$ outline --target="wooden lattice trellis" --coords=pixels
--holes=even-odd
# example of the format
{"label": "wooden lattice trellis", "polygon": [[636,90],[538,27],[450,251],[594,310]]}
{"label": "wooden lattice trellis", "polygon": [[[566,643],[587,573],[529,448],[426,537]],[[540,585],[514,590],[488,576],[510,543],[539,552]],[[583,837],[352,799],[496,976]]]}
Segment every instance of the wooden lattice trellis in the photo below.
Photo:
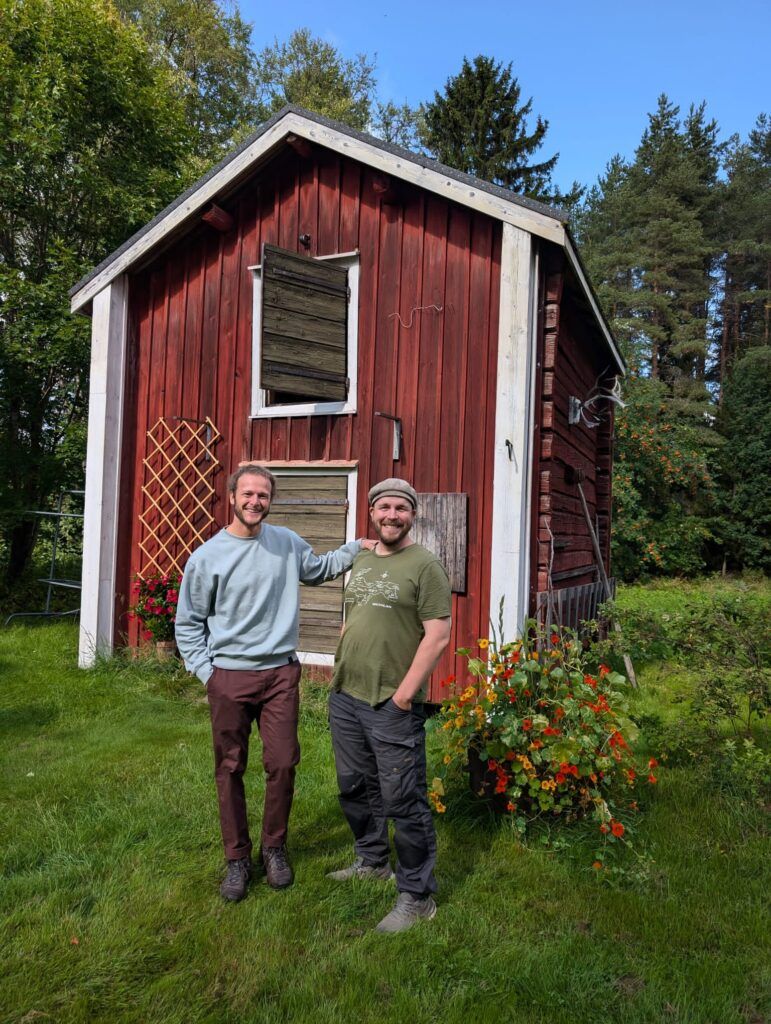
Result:
{"label": "wooden lattice trellis", "polygon": [[220,465],[212,450],[222,436],[208,417],[203,421],[188,420],[176,417],[171,419],[160,418],[147,433],[147,453],[144,459],[143,508],[139,518],[143,528],[139,546],[141,553],[140,578],[155,574],[181,574],[189,554],[210,536],[215,522],[211,509],[215,491],[212,480]]}

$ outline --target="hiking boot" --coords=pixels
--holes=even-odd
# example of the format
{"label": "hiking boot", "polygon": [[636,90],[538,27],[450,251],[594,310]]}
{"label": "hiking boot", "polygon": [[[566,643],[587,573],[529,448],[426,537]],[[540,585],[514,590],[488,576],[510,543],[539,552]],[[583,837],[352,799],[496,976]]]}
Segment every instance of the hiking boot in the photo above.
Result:
{"label": "hiking boot", "polygon": [[375,930],[381,933],[395,933],[405,931],[421,920],[430,920],[435,916],[437,908],[432,897],[419,898],[409,893],[401,892],[393,909],[380,921]]}
{"label": "hiking boot", "polygon": [[294,879],[293,871],[288,861],[286,845],[276,847],[262,847],[262,856],[269,885],[275,889],[282,889],[291,885]]}
{"label": "hiking boot", "polygon": [[388,881],[392,880],[395,876],[388,862],[381,864],[368,864],[360,857],[356,857],[353,864],[345,868],[333,871],[327,873],[326,877],[332,880],[341,882],[350,880],[355,878]]}
{"label": "hiking boot", "polygon": [[246,894],[252,871],[251,861],[248,856],[240,859],[228,860],[226,876],[222,882],[220,888],[221,896],[228,901],[237,902],[243,899]]}

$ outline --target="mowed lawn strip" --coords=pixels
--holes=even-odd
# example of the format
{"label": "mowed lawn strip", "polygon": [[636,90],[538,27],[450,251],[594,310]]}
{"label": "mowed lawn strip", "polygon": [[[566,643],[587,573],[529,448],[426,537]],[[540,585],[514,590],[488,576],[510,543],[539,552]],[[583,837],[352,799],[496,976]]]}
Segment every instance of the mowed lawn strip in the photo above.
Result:
{"label": "mowed lawn strip", "polygon": [[[769,954],[767,848],[762,811],[714,794],[687,769],[663,770],[638,822],[634,848],[619,861],[628,873],[614,887],[603,883],[591,868],[594,838],[586,831],[538,828],[523,846],[510,827],[467,799],[455,800],[439,821],[439,911],[435,920],[402,936],[376,936],[371,929],[393,902],[394,889],[379,883],[333,884],[323,876],[352,857],[349,836],[338,808],[322,687],[305,685],[301,726],[302,757],[289,844],[298,879],[291,890],[276,893],[257,882],[243,904],[223,905],[217,891],[222,863],[204,690],[180,672],[151,661],[132,664],[118,658],[86,673],[76,669],[76,628],[62,625],[18,627],[0,632],[2,808],[0,1021],[116,1022],[379,1022],[520,1022],[529,1024],[691,1022],[745,1024],[764,1020]],[[263,788],[258,743],[253,743],[247,788],[256,837]]]}

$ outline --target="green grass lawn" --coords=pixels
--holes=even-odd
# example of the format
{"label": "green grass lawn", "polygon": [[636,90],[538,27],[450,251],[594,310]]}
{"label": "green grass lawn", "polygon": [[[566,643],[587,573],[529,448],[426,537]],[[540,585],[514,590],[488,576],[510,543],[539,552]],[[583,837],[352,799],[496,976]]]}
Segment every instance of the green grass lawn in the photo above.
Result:
{"label": "green grass lawn", "polygon": [[[224,906],[217,893],[222,861],[211,760],[208,712],[202,687],[161,664],[112,661],[86,673],[75,668],[76,630],[70,623],[0,630],[0,720],[2,724],[2,888],[0,892],[0,1022],[181,1022],[311,1022],[579,1024],[677,1022],[756,1024],[766,1020],[769,964],[767,847],[763,810],[714,793],[688,768],[665,769],[638,822],[635,846],[619,863],[626,872],[610,885],[591,870],[593,842],[540,828],[523,845],[509,825],[462,798],[439,821],[439,911],[435,920],[399,937],[375,935],[371,929],[393,902],[394,891],[381,883],[333,884],[323,875],[351,858],[350,839],[338,808],[322,688],[305,685],[301,727],[303,753],[290,839],[297,883],[282,893],[256,883],[244,903]],[[263,790],[257,742],[247,780],[255,835]],[[655,680],[656,701],[666,702],[666,674],[656,664],[641,670],[642,700],[651,702],[645,679]]]}

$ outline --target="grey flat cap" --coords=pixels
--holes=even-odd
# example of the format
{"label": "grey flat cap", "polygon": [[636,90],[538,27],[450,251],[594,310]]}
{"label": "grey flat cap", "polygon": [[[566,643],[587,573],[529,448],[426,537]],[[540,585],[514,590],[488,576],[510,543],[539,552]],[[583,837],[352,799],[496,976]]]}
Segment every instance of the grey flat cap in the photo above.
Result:
{"label": "grey flat cap", "polygon": [[378,498],[386,496],[395,496],[403,498],[409,501],[413,508],[413,510],[417,510],[417,493],[413,487],[405,480],[398,478],[388,478],[376,484],[369,490],[368,495],[369,506],[372,506]]}

